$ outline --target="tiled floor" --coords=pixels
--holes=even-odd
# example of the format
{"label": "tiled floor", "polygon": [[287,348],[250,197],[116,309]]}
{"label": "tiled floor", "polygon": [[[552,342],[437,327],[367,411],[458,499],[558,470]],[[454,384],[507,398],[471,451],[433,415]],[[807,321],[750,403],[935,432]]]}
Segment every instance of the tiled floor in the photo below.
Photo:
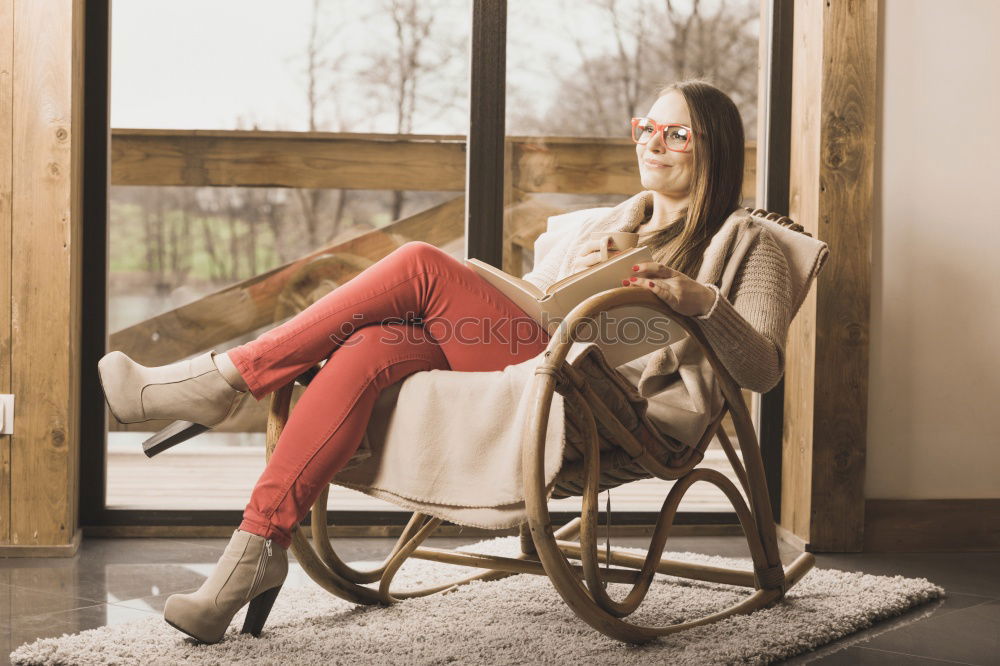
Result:
{"label": "tiled floor", "polygon": [[[31,559],[0,559],[0,665],[8,663],[9,653],[19,645],[41,637],[72,633],[152,614],[160,615],[167,595],[196,589],[213,568],[229,539],[112,539],[86,538],[75,558]],[[784,663],[861,664],[1000,664],[1000,553],[817,555],[817,566],[877,574],[925,577],[947,589],[949,598],[922,606],[896,618]],[[748,556],[742,537],[670,537],[668,550],[685,550],[736,557]],[[336,540],[337,552],[346,560],[382,560],[395,539],[368,538]],[[428,546],[451,548],[481,540],[477,538],[440,538],[427,541]],[[614,545],[645,547],[649,539],[613,537]],[[303,582],[306,576],[292,560],[288,583]],[[788,564],[798,553],[783,547],[782,558]]]}

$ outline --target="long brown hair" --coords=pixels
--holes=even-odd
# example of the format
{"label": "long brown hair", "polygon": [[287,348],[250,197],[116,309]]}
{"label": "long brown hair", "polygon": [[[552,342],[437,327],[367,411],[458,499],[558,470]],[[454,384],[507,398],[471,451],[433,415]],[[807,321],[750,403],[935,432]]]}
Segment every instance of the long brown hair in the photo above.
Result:
{"label": "long brown hair", "polygon": [[694,133],[694,168],[688,205],[676,222],[651,234],[647,241],[655,259],[694,278],[698,271],[707,245],[729,215],[740,206],[744,165],[745,140],[742,120],[738,109],[729,96],[708,82],[700,79],[687,79],[665,86],[657,93],[657,98],[675,89],[683,95],[689,109]]}

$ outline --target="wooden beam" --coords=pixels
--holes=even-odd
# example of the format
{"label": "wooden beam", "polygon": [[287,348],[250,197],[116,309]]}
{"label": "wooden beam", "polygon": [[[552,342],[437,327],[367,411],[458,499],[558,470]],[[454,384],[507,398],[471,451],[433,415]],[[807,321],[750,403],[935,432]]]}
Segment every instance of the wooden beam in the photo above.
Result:
{"label": "wooden beam", "polygon": [[[0,337],[0,393],[11,394],[11,336],[12,330],[11,309],[12,275],[8,267],[12,256],[12,220],[13,90],[13,55],[14,15],[13,0],[0,0],[0,259]],[[0,544],[9,543],[11,536],[11,435],[0,435]]]}
{"label": "wooden beam", "polygon": [[[280,320],[279,312],[280,298],[291,278],[311,261],[325,254],[334,254],[358,258],[369,263],[374,262],[409,240],[421,240],[436,245],[442,245],[461,236],[463,229],[464,197],[459,196],[442,204],[389,225],[382,229],[366,233],[347,241],[319,249],[301,258],[139,323],[110,334],[109,350],[121,350],[141,363],[149,365],[165,364],[211,348]],[[325,276],[338,281],[347,280],[363,268],[350,269],[345,266],[344,270],[335,271]],[[153,422],[143,424],[148,429]],[[287,312],[285,317],[295,313]]]}
{"label": "wooden beam", "polygon": [[460,191],[465,189],[465,140],[460,137],[287,132],[172,130],[116,130],[112,131],[112,185],[238,186],[367,189],[386,189],[387,184],[401,190]]}
{"label": "wooden beam", "polygon": [[785,413],[781,524],[807,543],[812,552],[854,552],[862,550],[864,517],[864,470],[866,441],[871,222],[873,210],[878,0],[805,0],[795,5],[791,150],[790,215],[816,237],[829,243],[831,262],[804,303],[789,334],[785,380]]}
{"label": "wooden beam", "polygon": [[79,437],[79,381],[81,208],[83,0],[38,0],[13,3],[13,11],[0,12],[8,24],[13,16],[13,64],[12,148],[7,155],[11,165],[11,237],[15,251],[0,270],[10,271],[12,332],[11,337],[11,389],[16,397],[15,431],[11,441],[10,494],[10,527],[6,543],[18,546],[56,546],[79,543],[77,521]]}
{"label": "wooden beam", "polygon": [[[76,552],[81,542],[80,517],[80,460],[81,442],[80,419],[82,384],[81,365],[82,331],[84,324],[82,307],[84,212],[83,204],[85,79],[84,70],[84,51],[86,31],[86,0],[59,0],[59,4],[71,14],[70,53],[70,96],[68,100],[71,110],[70,135],[67,139],[71,150],[68,178],[70,187],[70,214],[67,223],[69,233],[63,230],[63,246],[69,255],[70,265],[68,284],[65,286],[69,311],[68,321],[62,325],[68,329],[68,424],[69,438],[63,453],[66,457],[68,485],[56,490],[66,493],[66,502],[69,516],[64,529],[61,524],[56,531],[56,516],[51,517],[57,545],[65,545],[64,552],[68,554]],[[61,136],[56,129],[56,140]]]}
{"label": "wooden beam", "polygon": [[[0,545],[0,558],[37,558],[74,557],[78,552],[82,541],[84,529],[76,529],[69,543],[52,545],[44,544],[14,545],[6,544]],[[70,573],[64,569],[58,573],[64,575]]]}
{"label": "wooden beam", "polygon": [[[383,190],[390,181],[394,188],[415,191],[465,191],[466,143],[462,135],[387,135],[314,132],[116,129],[112,130],[111,185],[204,186],[253,186],[363,189]],[[512,186],[524,193],[547,192],[632,195],[641,188],[633,144],[629,138],[528,137],[510,136],[504,140],[509,145]],[[756,143],[747,142],[743,195],[748,202],[755,197]]]}

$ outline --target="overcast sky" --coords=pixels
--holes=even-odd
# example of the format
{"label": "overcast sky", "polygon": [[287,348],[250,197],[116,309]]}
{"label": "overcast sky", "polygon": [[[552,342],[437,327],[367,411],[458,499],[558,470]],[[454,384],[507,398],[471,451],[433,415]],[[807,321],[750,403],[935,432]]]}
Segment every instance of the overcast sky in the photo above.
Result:
{"label": "overcast sky", "polygon": [[[307,130],[306,81],[303,73],[313,0],[113,0],[112,13],[111,126],[117,128],[229,129],[256,124],[262,129]],[[616,49],[603,17],[580,0],[508,0],[508,85],[528,94],[517,101],[522,106],[530,105],[536,116],[548,111],[557,77],[577,66],[581,58],[569,36],[571,30],[580,36],[589,55]],[[380,42],[393,49],[394,38],[387,18],[372,18],[376,1],[324,0],[321,24],[329,31],[343,24],[332,40],[348,55],[335,72],[349,82],[351,73],[362,61],[361,55]],[[447,95],[459,108],[419,119],[414,131],[421,133],[464,133],[467,120],[467,55],[443,76],[460,92]],[[371,95],[345,83],[343,93],[336,93],[337,114],[326,106],[327,129],[350,131],[395,131],[359,126],[376,111]],[[468,37],[470,0],[440,0],[446,9],[435,14],[435,27],[443,34]],[[652,0],[622,0],[637,8],[661,4]],[[352,126],[336,127],[335,115]]]}
{"label": "overcast sky", "polygon": [[[238,115],[244,115],[248,125],[257,121],[263,129],[306,129],[305,80],[301,73],[312,13],[312,0],[283,0],[279,2],[256,0],[114,0],[112,22],[111,126],[118,127],[205,129],[235,129]],[[347,31],[340,36],[347,41],[365,37],[355,31]]]}
{"label": "overcast sky", "polygon": [[[285,0],[279,2],[256,0],[114,0],[112,22],[112,88],[111,122],[113,127],[233,129],[240,114],[248,127],[255,121],[264,129],[307,129],[306,80],[303,71],[312,11],[312,0]],[[326,0],[320,25],[331,31],[344,24],[334,38],[349,55],[339,68],[345,73],[362,61],[357,55],[381,42],[393,49],[394,39],[387,20],[370,17],[374,4]],[[443,0],[446,10],[435,14],[435,28],[451,35],[469,38],[469,0]],[[512,52],[509,67],[522,81],[535,74],[531,61],[551,62],[555,55],[550,40],[537,40],[526,68],[522,51]],[[459,100],[465,109],[447,116],[424,119],[418,132],[462,132],[467,118],[467,102]],[[539,10],[553,18],[558,12],[533,8],[523,0],[510,2],[510,21],[519,26],[532,24],[520,19],[527,14],[537,21]],[[358,90],[345,89],[338,101],[347,108],[367,102]],[[467,62],[460,62],[451,80],[465,94],[468,73]]]}

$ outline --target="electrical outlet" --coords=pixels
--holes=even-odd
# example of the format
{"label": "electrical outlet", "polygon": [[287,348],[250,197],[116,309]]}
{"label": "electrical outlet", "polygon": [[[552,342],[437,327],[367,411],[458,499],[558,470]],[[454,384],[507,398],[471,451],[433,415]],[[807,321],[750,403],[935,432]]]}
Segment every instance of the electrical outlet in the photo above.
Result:
{"label": "electrical outlet", "polygon": [[0,435],[7,434],[13,434],[14,416],[14,394],[0,394]]}

